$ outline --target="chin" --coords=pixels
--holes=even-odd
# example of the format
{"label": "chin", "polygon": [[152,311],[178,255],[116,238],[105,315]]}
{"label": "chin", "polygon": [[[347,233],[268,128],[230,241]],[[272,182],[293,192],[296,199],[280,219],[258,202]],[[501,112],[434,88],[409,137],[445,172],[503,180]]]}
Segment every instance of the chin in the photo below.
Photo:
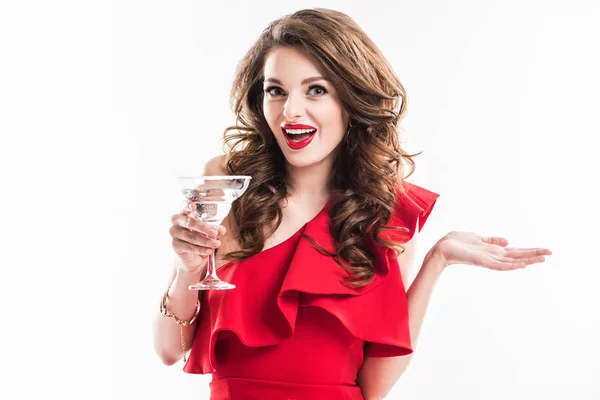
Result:
{"label": "chin", "polygon": [[[277,141],[287,163],[296,168],[303,168],[317,165],[329,158],[335,153],[335,149],[329,152],[324,153],[322,148],[315,148],[311,149],[307,148],[298,152],[287,147],[287,143],[285,143],[285,139],[281,138],[284,142],[282,144],[280,140]],[[318,144],[313,142],[309,146],[316,144]]]}
{"label": "chin", "polygon": [[286,157],[286,159],[287,163],[294,167],[298,168],[302,168],[311,166],[319,163],[320,160],[315,160],[311,158],[301,157],[295,156],[293,157]]}
{"label": "chin", "polygon": [[290,157],[285,157],[288,163],[292,166],[297,168],[301,168],[313,166],[317,165],[323,162],[331,156],[331,154],[311,155],[301,154],[297,154],[299,155],[294,155]]}

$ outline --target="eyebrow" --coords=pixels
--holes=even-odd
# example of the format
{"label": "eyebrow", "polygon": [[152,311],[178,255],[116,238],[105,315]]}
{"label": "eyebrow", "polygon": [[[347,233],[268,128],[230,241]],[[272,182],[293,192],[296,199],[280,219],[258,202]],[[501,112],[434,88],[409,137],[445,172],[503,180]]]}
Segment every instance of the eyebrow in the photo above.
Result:
{"label": "eyebrow", "polygon": [[[301,85],[305,85],[316,81],[323,80],[327,81],[328,79],[324,78],[326,77],[316,76],[318,77],[313,77],[304,79],[301,83]],[[271,82],[276,83],[283,86],[283,83],[279,80],[275,78],[268,78],[263,81],[264,82]]]}

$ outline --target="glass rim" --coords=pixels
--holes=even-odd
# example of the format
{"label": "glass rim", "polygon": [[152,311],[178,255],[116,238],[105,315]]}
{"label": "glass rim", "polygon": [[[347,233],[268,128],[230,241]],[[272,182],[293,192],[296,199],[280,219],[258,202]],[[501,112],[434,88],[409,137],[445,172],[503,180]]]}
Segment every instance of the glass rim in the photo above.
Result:
{"label": "glass rim", "polygon": [[218,176],[208,175],[206,176],[201,175],[197,176],[178,176],[177,179],[197,179],[210,180],[231,179],[252,179],[252,177],[251,176],[239,175],[226,175]]}

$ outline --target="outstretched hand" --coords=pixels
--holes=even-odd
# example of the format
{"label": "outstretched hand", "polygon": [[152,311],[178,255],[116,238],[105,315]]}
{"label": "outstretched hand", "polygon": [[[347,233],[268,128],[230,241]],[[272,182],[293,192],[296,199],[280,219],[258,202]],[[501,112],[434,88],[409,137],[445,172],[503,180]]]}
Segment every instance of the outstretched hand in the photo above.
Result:
{"label": "outstretched hand", "polygon": [[546,255],[551,255],[552,253],[549,249],[541,248],[518,248],[508,247],[508,242],[505,238],[497,237],[486,237],[470,232],[450,232],[435,244],[430,253],[440,259],[445,267],[454,264],[465,264],[483,267],[495,270],[512,270],[526,267],[528,265],[544,262]]}

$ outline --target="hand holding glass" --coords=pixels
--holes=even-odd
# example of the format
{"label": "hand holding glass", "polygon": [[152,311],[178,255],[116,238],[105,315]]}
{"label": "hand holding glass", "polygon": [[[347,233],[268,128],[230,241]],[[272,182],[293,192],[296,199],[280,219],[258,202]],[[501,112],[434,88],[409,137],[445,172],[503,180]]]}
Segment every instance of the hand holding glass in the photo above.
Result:
{"label": "hand holding glass", "polygon": [[[229,213],[232,203],[246,191],[252,178],[249,176],[198,176],[196,177],[181,177],[177,178],[179,184],[183,194],[188,201],[195,203],[196,209],[194,217],[198,218],[212,227],[217,230]],[[216,272],[215,251],[213,251],[209,257],[206,277],[201,282],[189,286],[189,290],[224,290],[236,288],[233,284],[220,280],[217,276]]]}

